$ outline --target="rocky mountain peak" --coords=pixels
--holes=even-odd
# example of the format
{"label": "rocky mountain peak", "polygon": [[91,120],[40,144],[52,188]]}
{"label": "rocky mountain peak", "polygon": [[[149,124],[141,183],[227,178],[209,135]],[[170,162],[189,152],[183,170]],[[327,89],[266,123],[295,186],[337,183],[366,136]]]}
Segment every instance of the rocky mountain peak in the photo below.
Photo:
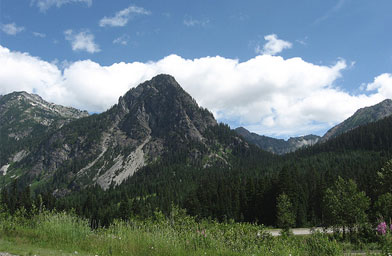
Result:
{"label": "rocky mountain peak", "polygon": [[23,104],[26,110],[38,110],[67,119],[75,119],[88,116],[88,112],[79,110],[71,107],[66,107],[48,102],[42,99],[39,95],[33,94],[28,93],[24,91],[14,92],[4,96],[2,99],[2,106],[6,105],[10,106],[12,105],[22,107]]}
{"label": "rocky mountain peak", "polygon": [[45,137],[48,133],[58,129],[70,122],[79,118],[88,116],[88,112],[62,106],[47,102],[37,95],[23,92],[14,92],[0,97],[0,137],[1,144],[0,151],[0,168],[11,162],[17,162],[29,154],[26,145],[32,145],[34,141],[39,141],[39,139]]}
{"label": "rocky mountain peak", "polygon": [[1,128],[3,135],[12,136],[19,139],[31,133],[35,126],[40,126],[47,127],[51,126],[55,127],[59,127],[72,120],[88,116],[88,112],[78,110],[70,107],[66,107],[47,102],[39,96],[35,94],[30,94],[23,91],[21,92],[15,92],[5,95],[0,98],[0,120],[2,124]]}
{"label": "rocky mountain peak", "polygon": [[201,140],[201,134],[208,126],[217,124],[212,114],[207,110],[199,107],[197,103],[177,82],[172,76],[163,74],[155,77],[150,80],[143,83],[127,92],[124,96],[119,98],[118,108],[123,115],[121,122],[122,129],[131,135],[133,131],[139,131],[144,129],[146,133],[152,133],[157,136],[170,133],[175,131],[191,138]]}
{"label": "rocky mountain peak", "polygon": [[119,98],[131,105],[132,105],[136,99],[140,101],[141,100],[152,100],[157,97],[162,98],[162,100],[169,99],[173,99],[177,100],[181,99],[192,103],[193,104],[197,105],[196,101],[182,88],[172,76],[164,74],[161,74],[154,77],[150,80],[145,82],[130,90],[122,97]]}
{"label": "rocky mountain peak", "polygon": [[[120,98],[117,104],[107,111],[68,122],[54,129],[43,138],[45,142],[37,144],[36,150],[27,158],[14,167],[29,170],[26,174],[26,180],[33,180],[39,177],[48,180],[59,171],[67,186],[78,188],[88,185],[96,184],[107,190],[112,185],[119,185],[124,181],[146,165],[165,158],[169,159],[174,154],[182,152],[188,160],[183,160],[208,166],[216,162],[225,162],[226,151],[219,153],[214,151],[224,150],[216,147],[212,138],[213,128],[217,123],[212,114],[207,110],[198,106],[197,102],[180,86],[172,76],[166,75],[159,75],[130,90]],[[49,109],[63,113],[65,110],[42,101],[41,97],[22,93],[15,93],[16,97],[22,98],[17,102],[25,102],[28,110],[28,117],[34,116],[31,111],[32,105],[39,106],[41,110]],[[3,161],[5,165],[13,163],[11,155]],[[55,192],[59,195],[67,193],[68,189]],[[12,175],[14,168],[7,169],[7,175]],[[20,132],[24,131],[25,125],[20,125]],[[44,115],[50,120],[54,116]],[[15,123],[22,123],[20,117]],[[12,125],[12,130],[17,126]]]}
{"label": "rocky mountain peak", "polygon": [[351,130],[362,125],[377,121],[389,116],[392,115],[392,99],[387,99],[377,104],[372,106],[362,108],[358,110],[350,117],[341,123],[328,130],[326,134],[322,138],[319,142],[324,142],[341,134]]}
{"label": "rocky mountain peak", "polygon": [[362,108],[356,111],[357,112],[353,115],[365,114],[369,114],[372,115],[373,118],[377,119],[381,119],[388,116],[392,114],[392,100],[390,99],[386,99],[381,102],[373,106]]}

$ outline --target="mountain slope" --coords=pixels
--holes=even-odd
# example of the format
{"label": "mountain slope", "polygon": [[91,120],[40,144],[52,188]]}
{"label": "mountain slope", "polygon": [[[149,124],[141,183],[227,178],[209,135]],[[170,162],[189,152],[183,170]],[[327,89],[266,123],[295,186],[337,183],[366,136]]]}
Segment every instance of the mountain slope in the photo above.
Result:
{"label": "mountain slope", "polygon": [[292,137],[287,140],[271,138],[271,137],[264,136],[249,132],[248,130],[242,127],[240,127],[235,129],[236,132],[244,138],[247,142],[255,145],[264,150],[277,154],[284,154],[292,152],[296,150],[305,146],[309,146],[313,145],[319,141],[320,137],[315,135],[309,135],[298,137]]}
{"label": "mountain slope", "polygon": [[324,142],[328,140],[346,132],[362,125],[377,121],[389,116],[392,115],[392,100],[387,99],[373,106],[362,108],[358,110],[350,117],[341,123],[332,128],[321,138],[320,142]]}
{"label": "mountain slope", "polygon": [[28,154],[31,146],[35,144],[39,141],[48,133],[55,130],[72,121],[82,117],[88,116],[87,112],[46,102],[42,98],[37,95],[24,92],[14,92],[0,97],[0,160],[0,166],[3,171],[7,169],[4,166],[14,162],[18,162]]}
{"label": "mountain slope", "polygon": [[[144,166],[161,161],[186,164],[203,168],[216,165],[230,166],[232,152],[247,150],[249,146],[238,137],[221,135],[216,127],[217,123],[212,114],[207,110],[199,107],[194,99],[180,87],[173,77],[166,75],[159,75],[129,91],[119,99],[118,103],[106,112],[79,119],[67,124],[50,134],[35,147],[34,152],[10,168],[9,175],[13,175],[13,170],[25,170],[20,179],[25,183],[44,184],[50,184],[53,188],[58,187],[56,194],[60,196],[87,186],[96,184],[104,189],[121,184]],[[237,150],[238,146],[243,150]]]}
{"label": "mountain slope", "polygon": [[[79,211],[84,213],[86,218],[98,218],[96,212],[101,212],[101,220],[105,222],[106,216],[120,216],[110,212],[113,208],[120,215],[126,205],[130,211],[125,212],[129,217],[129,212],[146,217],[151,216],[157,208],[169,214],[171,202],[185,209],[188,213],[203,218],[211,218],[224,221],[228,218],[238,221],[259,222],[268,225],[276,225],[276,199],[282,193],[286,193],[293,203],[293,211],[296,215],[296,226],[302,226],[308,223],[322,224],[323,213],[322,208],[323,196],[326,188],[331,187],[339,176],[345,179],[353,179],[363,191],[375,201],[378,195],[377,173],[391,156],[392,140],[390,129],[392,122],[392,116],[381,120],[358,127],[323,143],[314,145],[283,156],[277,156],[252,149],[251,144],[244,154],[238,154],[238,162],[227,168],[195,168],[191,165],[184,164],[158,163],[147,166],[116,188],[103,192],[98,188],[92,187],[64,199],[68,201],[69,208],[76,208],[74,202],[79,202]],[[207,136],[220,141],[231,136],[235,140],[235,132],[220,124],[207,129],[215,131]],[[84,206],[96,197],[97,202],[109,202],[104,205],[96,204],[87,211]],[[231,149],[242,150],[247,148],[239,146]]]}

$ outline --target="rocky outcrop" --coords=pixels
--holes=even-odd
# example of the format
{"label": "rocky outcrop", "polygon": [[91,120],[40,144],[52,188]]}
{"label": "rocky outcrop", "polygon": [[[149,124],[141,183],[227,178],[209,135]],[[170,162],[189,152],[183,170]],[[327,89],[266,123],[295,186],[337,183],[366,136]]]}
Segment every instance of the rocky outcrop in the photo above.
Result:
{"label": "rocky outcrop", "polygon": [[365,125],[372,122],[375,122],[391,115],[392,115],[392,100],[387,99],[373,106],[362,108],[358,110],[350,117],[341,123],[328,130],[326,134],[321,138],[320,142],[324,142],[339,135],[349,131],[362,125]]}
{"label": "rocky outcrop", "polygon": [[49,133],[58,129],[64,125],[74,120],[88,116],[87,112],[46,102],[42,98],[37,95],[24,92],[14,92],[0,97],[0,140],[1,144],[0,151],[0,166],[21,161],[38,142]]}

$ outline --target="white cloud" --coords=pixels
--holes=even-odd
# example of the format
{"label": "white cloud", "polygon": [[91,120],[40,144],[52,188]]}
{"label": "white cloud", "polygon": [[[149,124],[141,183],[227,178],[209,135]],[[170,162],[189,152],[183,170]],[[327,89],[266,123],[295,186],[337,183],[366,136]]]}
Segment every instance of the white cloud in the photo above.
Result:
{"label": "white cloud", "polygon": [[125,26],[132,17],[136,15],[149,15],[152,13],[151,12],[141,7],[140,7],[132,5],[127,8],[117,12],[113,17],[106,17],[106,16],[99,21],[99,25],[102,27],[108,26],[115,27],[120,27]]}
{"label": "white cloud", "polygon": [[39,8],[41,12],[45,12],[53,6],[55,6],[58,8],[59,8],[63,5],[71,3],[78,3],[78,2],[87,4],[87,5],[89,8],[92,4],[92,0],[32,0],[31,3],[31,5],[35,5]]}
{"label": "white cloud", "polygon": [[338,0],[336,4],[323,15],[315,20],[313,24],[316,25],[324,21],[325,20],[329,19],[330,16],[340,11],[345,4],[352,0]]}
{"label": "white cloud", "polygon": [[74,31],[69,29],[69,30],[64,31],[65,36],[66,40],[70,41],[72,46],[73,51],[86,51],[90,53],[100,52],[99,44],[98,46],[94,41],[94,35],[92,34],[88,31],[82,31],[78,33],[74,33]]}
{"label": "white cloud", "polygon": [[369,91],[377,91],[377,93],[383,95],[388,98],[392,98],[392,74],[388,73],[384,73],[376,77],[372,83],[368,84],[366,90]]}
{"label": "white cloud", "polygon": [[0,46],[0,94],[5,94],[17,90],[34,91],[49,101],[94,112],[102,112],[117,102],[118,98],[131,88],[157,74],[164,73],[173,75],[183,88],[193,96],[200,105],[211,110],[219,120],[240,124],[258,133],[273,136],[288,136],[301,135],[326,129],[352,115],[358,108],[372,105],[392,96],[391,74],[382,74],[367,86],[368,94],[353,95],[341,90],[335,85],[343,70],[347,68],[344,60],[338,60],[332,67],[313,64],[298,58],[285,59],[279,56],[261,55],[243,62],[237,60],[220,57],[207,57],[196,59],[185,59],[176,55],[171,55],[155,62],[116,63],[109,66],[103,66],[90,60],[77,61],[66,66],[63,71],[57,66],[25,53],[14,52]]}
{"label": "white cloud", "polygon": [[125,34],[121,36],[117,38],[116,38],[113,40],[113,44],[116,44],[127,45],[130,38],[128,35]]}
{"label": "white cloud", "polygon": [[279,39],[278,38],[276,34],[271,34],[264,37],[264,39],[268,42],[262,47],[258,46],[254,49],[257,54],[261,54],[274,55],[281,52],[282,50],[287,49],[292,47],[292,43]]}
{"label": "white cloud", "polygon": [[60,98],[57,95],[65,94],[65,88],[61,87],[62,79],[61,71],[54,65],[35,57],[33,57],[26,53],[12,52],[7,48],[0,46],[0,66],[2,67],[0,70],[0,94],[5,94],[14,91],[23,91],[32,92],[35,88],[40,95],[41,93],[43,97],[52,101],[56,101]]}
{"label": "white cloud", "polygon": [[308,38],[308,36],[306,36],[302,39],[297,39],[296,42],[304,46],[307,46],[308,42],[307,44]]}
{"label": "white cloud", "polygon": [[195,19],[191,17],[186,17],[183,22],[187,27],[200,26],[204,27],[209,24],[210,20],[206,18],[200,19]]}
{"label": "white cloud", "polygon": [[16,35],[18,33],[22,32],[24,29],[25,28],[21,26],[19,27],[14,23],[10,23],[8,24],[0,24],[0,27],[3,32],[9,35]]}
{"label": "white cloud", "polygon": [[42,38],[45,38],[46,36],[46,34],[37,32],[32,32],[34,36]]}

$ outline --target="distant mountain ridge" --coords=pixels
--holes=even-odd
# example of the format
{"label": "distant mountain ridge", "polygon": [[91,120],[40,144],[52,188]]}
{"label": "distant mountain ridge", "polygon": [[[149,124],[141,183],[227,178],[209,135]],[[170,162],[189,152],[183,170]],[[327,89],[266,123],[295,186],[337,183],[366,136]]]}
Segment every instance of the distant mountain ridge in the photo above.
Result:
{"label": "distant mountain ridge", "polygon": [[341,123],[328,130],[324,136],[320,137],[316,135],[309,135],[298,137],[293,137],[287,140],[273,138],[266,136],[250,132],[242,127],[237,128],[234,130],[248,142],[255,145],[264,150],[277,154],[284,154],[292,152],[305,146],[311,146],[317,143],[322,143],[327,141],[360,126],[375,122],[392,115],[392,99],[387,99],[375,105],[359,109],[350,117]]}
{"label": "distant mountain ridge", "polygon": [[380,120],[391,115],[392,115],[392,99],[387,99],[375,105],[359,109],[350,117],[341,123],[328,130],[326,134],[321,138],[320,142],[324,142],[339,135],[358,127],[366,124]]}
{"label": "distant mountain ridge", "polygon": [[316,135],[309,135],[297,137],[290,137],[287,141],[282,139],[278,139],[249,132],[248,130],[243,127],[235,128],[236,133],[240,135],[248,142],[255,145],[264,150],[277,154],[284,154],[292,152],[296,150],[305,146],[310,146],[315,144],[319,141],[320,137]]}

